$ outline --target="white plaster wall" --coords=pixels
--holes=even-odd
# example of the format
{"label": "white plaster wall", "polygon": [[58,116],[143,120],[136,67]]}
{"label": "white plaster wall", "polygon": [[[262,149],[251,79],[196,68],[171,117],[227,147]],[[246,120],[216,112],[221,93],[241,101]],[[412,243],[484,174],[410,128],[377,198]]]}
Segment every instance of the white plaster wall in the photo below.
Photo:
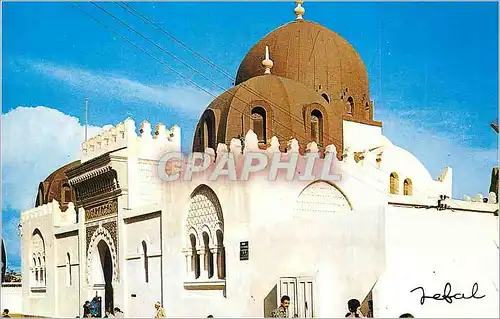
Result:
{"label": "white plaster wall", "polygon": [[[55,270],[55,259],[54,226],[54,211],[59,211],[57,202],[53,202],[46,205],[40,206],[22,213],[22,238],[21,242],[22,248],[22,270],[23,314],[36,314],[44,316],[49,316],[54,314],[55,308]],[[40,230],[45,244],[46,266],[46,293],[35,293],[31,291],[30,280],[31,273],[30,269],[31,251],[30,247],[32,235],[36,228]]]}
{"label": "white plaster wall", "polygon": [[[80,296],[79,292],[80,286],[80,282],[78,244],[78,233],[75,231],[67,234],[63,234],[62,237],[56,238],[56,243],[57,247],[56,252],[57,259],[56,268],[57,279],[56,286],[57,293],[55,296],[57,303],[56,315],[62,317],[74,317],[79,315],[80,301]],[[71,273],[71,285],[68,284],[68,272],[66,264],[67,253],[70,253]]]}
{"label": "white plaster wall", "polygon": [[[131,218],[125,220],[123,239],[125,256],[125,272],[123,278],[125,285],[125,301],[126,305],[116,305],[123,310],[127,316],[136,317],[147,317],[153,313],[154,303],[162,300],[161,245],[161,212],[145,212],[147,214]],[[142,241],[147,243],[148,267],[149,281],[145,282],[145,274]]]}
{"label": "white plaster wall", "polygon": [[[164,274],[165,307],[168,314],[175,317],[184,316],[205,317],[209,314],[219,317],[232,316],[262,317],[264,313],[264,300],[282,276],[316,276],[315,299],[315,317],[342,317],[345,313],[346,301],[352,297],[363,300],[384,270],[384,225],[381,207],[386,197],[375,191],[369,191],[367,185],[356,179],[345,179],[338,183],[355,207],[355,211],[317,215],[313,211],[298,215],[293,211],[298,195],[308,183],[290,182],[254,182],[249,184],[236,182],[208,182],[204,178],[192,183],[185,182],[167,186],[166,193],[164,239],[166,248]],[[191,193],[202,180],[211,187],[218,196],[224,215],[224,241],[226,249],[227,278],[226,282],[227,298],[219,291],[189,291],[183,289],[186,267],[185,257],[181,251],[185,244],[183,222],[188,210],[188,200]],[[250,261],[239,261],[239,246],[241,241],[249,241]]]}
{"label": "white plaster wall", "polygon": [[8,309],[11,314],[23,314],[22,301],[23,301],[22,296],[22,285],[18,284],[3,283],[1,289],[1,310]]}
{"label": "white plaster wall", "polygon": [[[498,218],[490,214],[474,212],[458,212],[389,207],[386,216],[386,234],[387,272],[378,282],[373,294],[376,317],[397,317],[403,313],[409,312],[418,318],[431,318],[444,317],[463,318],[467,317],[498,318],[499,309],[498,280],[499,259],[498,248],[495,243],[498,237]],[[473,284],[477,282],[479,286],[478,296],[487,295],[483,299],[455,300],[450,304],[444,301],[425,300],[424,305],[420,304],[421,291],[410,293],[413,288],[424,287],[427,296],[442,292],[447,281],[451,284],[453,293],[463,293],[469,297]]]}
{"label": "white plaster wall", "polygon": [[[354,151],[361,151],[375,147],[380,146],[380,138],[382,134],[382,128],[375,126],[363,124],[355,122],[343,120],[343,143],[344,149],[349,147]],[[339,152],[342,150],[338,150]]]}

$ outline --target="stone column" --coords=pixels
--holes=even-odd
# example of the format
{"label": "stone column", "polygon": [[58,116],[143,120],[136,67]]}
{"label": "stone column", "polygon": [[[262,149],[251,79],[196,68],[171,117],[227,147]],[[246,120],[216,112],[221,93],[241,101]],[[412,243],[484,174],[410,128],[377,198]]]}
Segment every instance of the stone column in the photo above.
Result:
{"label": "stone column", "polygon": [[186,267],[187,279],[189,280],[193,280],[195,279],[195,275],[193,265],[193,254],[191,249],[187,249],[183,252],[185,253],[186,263]]}
{"label": "stone column", "polygon": [[199,279],[203,280],[207,280],[208,278],[208,272],[205,268],[207,257],[206,251],[204,246],[201,246],[197,251],[200,256],[200,275]]}
{"label": "stone column", "polygon": [[210,249],[210,250],[212,254],[213,273],[212,279],[217,280],[218,278],[218,264],[217,259],[218,261],[218,255],[219,249],[216,245],[216,247]]}

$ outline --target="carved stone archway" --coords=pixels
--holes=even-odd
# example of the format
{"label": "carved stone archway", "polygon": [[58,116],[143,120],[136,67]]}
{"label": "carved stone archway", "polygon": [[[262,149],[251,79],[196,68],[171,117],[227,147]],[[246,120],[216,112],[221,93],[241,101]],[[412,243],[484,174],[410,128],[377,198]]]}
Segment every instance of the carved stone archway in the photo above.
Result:
{"label": "carved stone archway", "polygon": [[110,234],[108,230],[100,225],[95,231],[92,236],[90,242],[88,246],[87,255],[87,263],[86,267],[87,279],[87,283],[92,283],[92,262],[94,253],[99,253],[98,245],[101,240],[105,242],[108,246],[110,251],[112,260],[113,276],[113,281],[118,282],[118,267],[117,252],[116,247],[114,243],[112,235]]}

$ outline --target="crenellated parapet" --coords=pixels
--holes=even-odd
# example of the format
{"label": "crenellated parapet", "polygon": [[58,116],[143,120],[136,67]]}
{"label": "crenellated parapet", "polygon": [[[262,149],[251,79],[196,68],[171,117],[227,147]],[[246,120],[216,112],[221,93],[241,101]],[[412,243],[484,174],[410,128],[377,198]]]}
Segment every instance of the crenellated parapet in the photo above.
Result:
{"label": "crenellated parapet", "polygon": [[106,153],[126,148],[128,149],[128,156],[136,156],[142,158],[152,158],[163,152],[174,151],[180,151],[181,147],[181,134],[180,127],[174,125],[169,129],[162,123],[158,123],[153,129],[151,123],[147,121],[143,121],[140,126],[139,135],[136,134],[136,125],[134,120],[129,118],[117,125],[112,127],[82,143],[81,148],[81,161],[84,162],[92,159]]}

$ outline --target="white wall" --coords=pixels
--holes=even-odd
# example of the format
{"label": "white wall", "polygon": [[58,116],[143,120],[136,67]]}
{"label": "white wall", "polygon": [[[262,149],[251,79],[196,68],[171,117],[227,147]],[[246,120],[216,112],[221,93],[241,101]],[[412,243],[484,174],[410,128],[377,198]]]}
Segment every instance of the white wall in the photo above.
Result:
{"label": "white wall", "polygon": [[[380,140],[382,133],[382,128],[375,126],[363,124],[355,122],[343,120],[343,143],[344,149],[348,147],[353,151],[361,151],[375,147],[380,146]],[[342,150],[338,150],[339,152]]]}
{"label": "white wall", "polygon": [[[59,211],[59,205],[55,200],[54,202],[34,208],[22,214],[22,238],[21,242],[22,248],[22,272],[23,310],[24,314],[36,314],[44,316],[49,316],[54,314],[55,308],[55,273],[54,224],[54,212]],[[35,229],[39,229],[43,237],[45,245],[46,267],[46,292],[35,292],[31,290],[30,282],[31,272],[30,268],[31,252],[31,241],[32,235]]]}
{"label": "white wall", "polygon": [[23,314],[22,303],[23,299],[22,298],[22,288],[21,283],[2,283],[1,292],[1,312],[4,309],[9,309],[10,314]]}
{"label": "white wall", "polygon": [[[383,197],[359,181],[346,179],[338,183],[354,205],[355,211],[321,214],[314,212],[294,213],[297,198],[307,183],[289,182],[255,182],[249,183],[227,182],[209,183],[204,178],[196,182],[171,185],[173,191],[166,189],[165,217],[163,231],[166,250],[164,274],[165,286],[165,307],[168,315],[176,317],[190,316],[205,317],[209,314],[219,317],[241,316],[252,317],[264,317],[264,301],[282,276],[316,276],[315,307],[315,317],[344,317],[347,299],[356,298],[363,300],[384,270],[384,225],[381,205]],[[185,258],[182,252],[184,235],[183,222],[188,210],[187,201],[193,189],[203,181],[211,187],[218,196],[224,215],[224,237],[227,271],[226,285],[227,299],[221,291],[199,290],[184,290],[183,286],[186,270]],[[249,241],[249,261],[239,261],[239,246],[241,241]]]}
{"label": "white wall", "polygon": [[[466,317],[498,317],[499,308],[498,281],[499,257],[495,241],[498,237],[498,217],[489,214],[474,212],[455,212],[393,207],[388,207],[386,215],[386,236],[387,272],[378,282],[373,295],[375,315],[379,317],[397,317],[401,314],[408,312],[418,318],[455,317],[453,318]],[[483,299],[453,300],[450,305],[445,301],[425,300],[424,305],[420,305],[421,291],[410,293],[413,288],[423,287],[427,295],[431,296],[437,293],[443,293],[446,282],[451,284],[453,294],[462,293],[470,297],[473,284],[477,282],[479,286],[477,296],[486,295]]]}
{"label": "white wall", "polygon": [[[132,218],[126,219],[123,237],[125,248],[125,270],[123,278],[125,285],[125,299],[126,305],[114,305],[119,307],[125,312],[126,316],[137,317],[146,317],[153,313],[154,303],[162,300],[161,245],[160,229],[161,221],[161,212],[146,212],[146,214]],[[142,241],[147,242],[148,270],[148,282],[145,281],[145,273]],[[131,296],[135,293],[135,297]]]}
{"label": "white wall", "polygon": [[[55,299],[57,300],[56,315],[63,317],[74,317],[78,315],[81,307],[79,297],[80,280],[79,265],[78,242],[78,231],[73,231],[56,236],[56,258],[55,269],[57,276],[56,288],[57,292]],[[68,269],[66,264],[67,254],[68,252],[70,255],[71,271],[71,282],[68,282]]]}

